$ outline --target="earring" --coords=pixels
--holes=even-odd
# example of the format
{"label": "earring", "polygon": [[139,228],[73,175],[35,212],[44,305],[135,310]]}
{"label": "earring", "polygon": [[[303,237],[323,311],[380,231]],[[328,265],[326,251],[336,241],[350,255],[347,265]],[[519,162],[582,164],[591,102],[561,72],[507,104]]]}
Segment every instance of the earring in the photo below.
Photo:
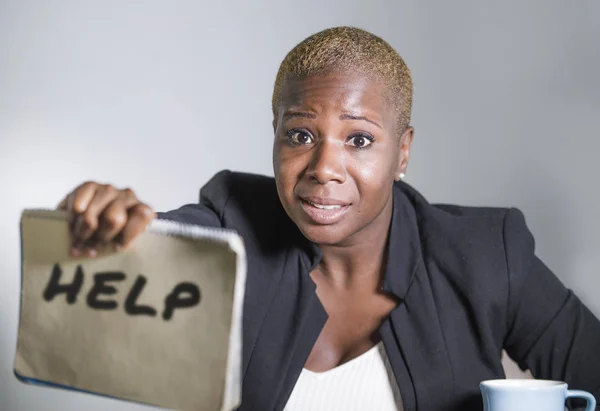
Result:
{"label": "earring", "polygon": [[399,173],[399,180],[403,180],[405,176],[405,173],[401,173],[403,172]]}

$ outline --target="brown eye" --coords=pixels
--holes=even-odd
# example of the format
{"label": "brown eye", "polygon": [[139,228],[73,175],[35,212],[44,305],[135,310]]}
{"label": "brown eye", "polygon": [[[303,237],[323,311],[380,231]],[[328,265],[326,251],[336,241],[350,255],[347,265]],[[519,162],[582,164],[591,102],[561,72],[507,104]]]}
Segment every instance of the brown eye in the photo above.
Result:
{"label": "brown eye", "polygon": [[370,136],[360,134],[362,135],[356,135],[351,137],[348,141],[349,144],[357,148],[365,148],[371,145],[374,139]]}
{"label": "brown eye", "polygon": [[313,138],[308,132],[300,130],[290,130],[287,134],[289,143],[293,145],[307,145],[313,143]]}

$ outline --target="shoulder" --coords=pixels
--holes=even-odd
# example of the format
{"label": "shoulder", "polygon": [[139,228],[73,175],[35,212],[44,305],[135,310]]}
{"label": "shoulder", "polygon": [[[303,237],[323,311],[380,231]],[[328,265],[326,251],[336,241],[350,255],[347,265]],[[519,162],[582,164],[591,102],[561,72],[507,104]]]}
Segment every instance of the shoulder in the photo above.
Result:
{"label": "shoulder", "polygon": [[238,209],[255,210],[259,215],[263,215],[269,212],[283,211],[279,201],[274,178],[257,174],[237,172],[229,170],[222,170],[214,175],[200,190],[199,202],[204,205],[208,205],[216,211],[222,216],[227,212],[234,211]]}
{"label": "shoulder", "polygon": [[471,219],[488,218],[495,218],[502,217],[510,207],[494,207],[468,206],[456,204],[444,203],[431,203],[418,191],[413,187],[403,182],[395,183],[394,189],[402,194],[414,207],[418,214],[428,218],[452,221],[458,221]]}
{"label": "shoulder", "polygon": [[257,174],[237,172],[229,170],[221,170],[212,177],[200,190],[200,203],[207,202],[213,204],[217,204],[222,207],[233,197],[237,199],[253,197],[254,201],[258,201],[269,202],[277,198],[277,193],[274,178]]}
{"label": "shoulder", "polygon": [[296,239],[297,229],[285,212],[279,199],[274,178],[263,175],[223,170],[213,176],[200,190],[200,204],[209,207],[215,211],[218,215],[223,227],[234,229],[242,235],[247,243],[256,243],[266,247],[270,243],[274,244],[284,239]]}
{"label": "shoulder", "polygon": [[528,259],[532,258],[535,246],[533,237],[527,226],[524,215],[517,207],[478,207],[453,204],[430,203],[413,188],[406,184],[400,184],[395,186],[410,203],[414,209],[424,260],[440,262],[444,265],[446,274],[476,283],[480,281],[508,281],[514,264],[521,263],[526,264]]}
{"label": "shoulder", "polygon": [[456,241],[467,242],[471,239],[483,239],[487,238],[491,241],[497,241],[502,240],[505,229],[512,233],[529,234],[523,213],[516,207],[499,207],[469,206],[445,203],[430,203],[417,191],[406,183],[400,183],[395,187],[411,204],[414,209],[419,226],[420,234],[426,238],[432,235],[445,237],[448,239],[455,238]]}
{"label": "shoulder", "polygon": [[238,209],[243,210],[248,210],[259,205],[264,209],[272,209],[277,207],[277,195],[274,180],[268,177],[255,174],[233,172],[229,170],[222,170],[214,175],[201,187],[198,203],[186,204],[174,210],[156,213],[158,218],[186,223],[212,227],[230,228],[239,231],[235,224],[228,220],[229,211]]}

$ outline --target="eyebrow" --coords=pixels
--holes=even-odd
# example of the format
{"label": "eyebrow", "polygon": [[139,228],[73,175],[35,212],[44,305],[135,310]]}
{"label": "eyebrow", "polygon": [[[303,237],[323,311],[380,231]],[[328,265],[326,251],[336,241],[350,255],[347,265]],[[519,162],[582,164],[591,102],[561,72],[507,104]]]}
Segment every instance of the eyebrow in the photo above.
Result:
{"label": "eyebrow", "polygon": [[299,111],[286,111],[283,115],[284,120],[285,119],[296,118],[306,118],[315,119],[317,118],[316,114],[307,112]]}
{"label": "eyebrow", "polygon": [[[301,111],[286,111],[283,115],[283,119],[300,118],[305,118],[316,119],[317,115],[313,113]],[[365,116],[361,116],[349,114],[343,114],[338,118],[341,120],[362,120],[370,123],[382,129],[381,125]]]}
{"label": "eyebrow", "polygon": [[348,114],[343,114],[339,116],[340,120],[362,120],[370,123],[380,128],[383,128],[378,123],[364,116],[360,116]]}

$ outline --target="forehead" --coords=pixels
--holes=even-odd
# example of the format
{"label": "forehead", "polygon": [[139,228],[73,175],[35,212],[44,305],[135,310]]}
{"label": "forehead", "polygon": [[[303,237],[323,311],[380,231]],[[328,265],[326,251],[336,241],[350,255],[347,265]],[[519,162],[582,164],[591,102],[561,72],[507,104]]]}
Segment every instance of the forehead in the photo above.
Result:
{"label": "forehead", "polygon": [[292,108],[309,110],[319,112],[348,112],[366,114],[378,117],[384,123],[394,124],[395,118],[395,108],[393,102],[389,97],[385,86],[379,82],[357,74],[331,74],[333,75],[313,76],[301,79],[288,79],[282,88],[279,109],[280,113]]}

